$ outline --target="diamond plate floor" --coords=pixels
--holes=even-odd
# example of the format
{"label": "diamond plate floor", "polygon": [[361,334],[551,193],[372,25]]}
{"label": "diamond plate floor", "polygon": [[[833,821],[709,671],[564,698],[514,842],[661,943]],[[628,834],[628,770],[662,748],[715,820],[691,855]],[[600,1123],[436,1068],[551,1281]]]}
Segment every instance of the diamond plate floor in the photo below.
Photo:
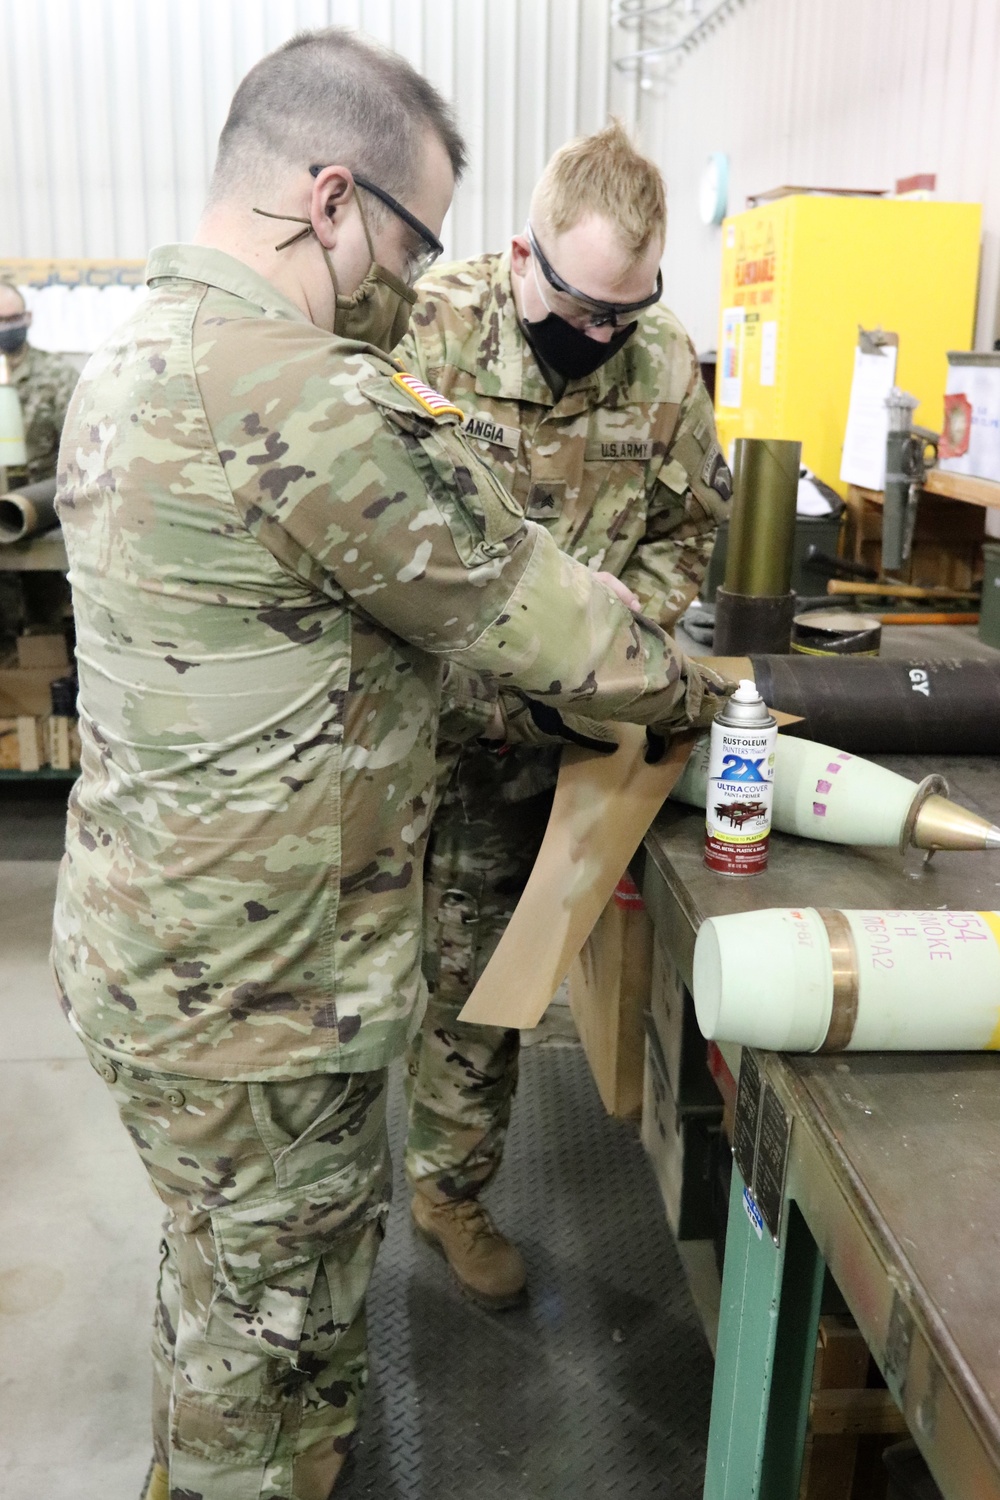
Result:
{"label": "diamond plate floor", "polygon": [[488,1196],[491,1208],[525,1253],[530,1276],[528,1306],[499,1314],[484,1312],[459,1294],[441,1258],[412,1235],[400,1158],[403,1122],[402,1089],[394,1080],[391,1125],[396,1171],[396,1199],[368,1301],[374,1377],[351,1478],[337,1490],[337,1500],[438,1500],[697,1500],[701,1496],[712,1377],[711,1359],[662,1210],[658,1190],[633,1127],[606,1118],[579,1046],[541,1045],[522,1052],[522,1077],[504,1167]]}

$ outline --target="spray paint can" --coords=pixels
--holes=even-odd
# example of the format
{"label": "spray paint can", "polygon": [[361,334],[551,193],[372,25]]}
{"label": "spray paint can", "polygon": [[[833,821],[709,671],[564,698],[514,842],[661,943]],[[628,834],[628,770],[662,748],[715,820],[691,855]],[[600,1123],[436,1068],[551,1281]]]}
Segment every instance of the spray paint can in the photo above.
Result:
{"label": "spray paint can", "polygon": [[744,679],[712,725],[711,731],[706,808],[706,840],[704,860],[708,868],[727,875],[746,876],[762,872],[767,864],[771,819],[777,725],[752,681]]}

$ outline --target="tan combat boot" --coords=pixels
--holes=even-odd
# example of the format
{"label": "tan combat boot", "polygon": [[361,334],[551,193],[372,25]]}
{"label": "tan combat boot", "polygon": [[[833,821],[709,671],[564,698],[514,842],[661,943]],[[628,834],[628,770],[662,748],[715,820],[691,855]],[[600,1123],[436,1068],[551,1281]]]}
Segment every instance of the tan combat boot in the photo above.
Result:
{"label": "tan combat boot", "polygon": [[501,1233],[484,1207],[474,1197],[436,1205],[418,1191],[412,1198],[411,1211],[418,1233],[443,1255],[463,1289],[477,1302],[494,1309],[508,1308],[521,1301],[526,1279],[526,1269],[520,1253]]}
{"label": "tan combat boot", "polygon": [[142,1495],[142,1500],[169,1500],[169,1480],[167,1472],[155,1459],[150,1468]]}

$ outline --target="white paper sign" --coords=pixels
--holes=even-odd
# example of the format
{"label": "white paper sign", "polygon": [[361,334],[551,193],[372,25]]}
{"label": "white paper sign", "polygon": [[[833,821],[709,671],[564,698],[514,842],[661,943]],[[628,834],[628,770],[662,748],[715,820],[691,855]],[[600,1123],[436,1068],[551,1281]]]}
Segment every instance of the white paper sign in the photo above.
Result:
{"label": "white paper sign", "polygon": [[728,308],[723,311],[721,363],[720,406],[738,409],[742,406],[742,378],[743,374],[745,309],[741,308]]}
{"label": "white paper sign", "polygon": [[949,364],[945,395],[963,394],[966,398],[971,422],[966,434],[966,451],[959,456],[941,458],[940,467],[948,472],[978,476],[996,481],[1000,479],[1000,367]]}
{"label": "white paper sign", "polygon": [[762,387],[773,387],[776,382],[777,326],[777,320],[768,320],[761,323],[760,369],[759,382]]}
{"label": "white paper sign", "polygon": [[885,456],[889,417],[885,400],[895,380],[898,349],[891,344],[874,353],[866,353],[857,347],[840,472],[842,482],[874,490],[883,490],[885,483]]}

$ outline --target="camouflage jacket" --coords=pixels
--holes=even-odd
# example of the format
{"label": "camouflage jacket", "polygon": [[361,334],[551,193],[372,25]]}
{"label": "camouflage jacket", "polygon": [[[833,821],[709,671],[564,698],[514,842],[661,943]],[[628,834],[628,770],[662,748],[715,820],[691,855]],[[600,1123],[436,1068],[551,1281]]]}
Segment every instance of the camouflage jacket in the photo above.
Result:
{"label": "camouflage jacket", "polygon": [[698,591],[731,491],[731,479],[717,442],[712,408],[691,343],[676,317],[660,303],[640,315],[638,329],[622,350],[590,377],[571,382],[556,402],[518,324],[512,293],[509,252],[441,267],[419,284],[420,297],[400,353],[405,363],[463,409],[466,435],[530,517],[544,524],[559,546],[582,563],[619,575],[641,599],[646,613],[669,630]]}
{"label": "camouflage jacket", "polygon": [[37,349],[29,344],[20,360],[11,369],[11,378],[21,403],[24,421],[27,455],[27,465],[9,471],[8,484],[11,489],[54,477],[61,434],[68,406],[79,376],[77,370],[62,356]]}
{"label": "camouflage jacket", "polygon": [[71,404],[62,445],[58,492],[76,613],[83,765],[71,801],[55,916],[53,960],[71,1019],[107,1055],[193,1076],[252,1080],[379,1067],[402,1049],[420,993],[421,870],[429,812],[442,661],[447,658],[555,705],[598,716],[677,725],[711,714],[702,679],[657,627],[637,619],[528,521],[457,429],[457,413],[372,347],[330,337],[249,268],[216,250],[166,246],[150,258],[150,297],[90,360]]}

